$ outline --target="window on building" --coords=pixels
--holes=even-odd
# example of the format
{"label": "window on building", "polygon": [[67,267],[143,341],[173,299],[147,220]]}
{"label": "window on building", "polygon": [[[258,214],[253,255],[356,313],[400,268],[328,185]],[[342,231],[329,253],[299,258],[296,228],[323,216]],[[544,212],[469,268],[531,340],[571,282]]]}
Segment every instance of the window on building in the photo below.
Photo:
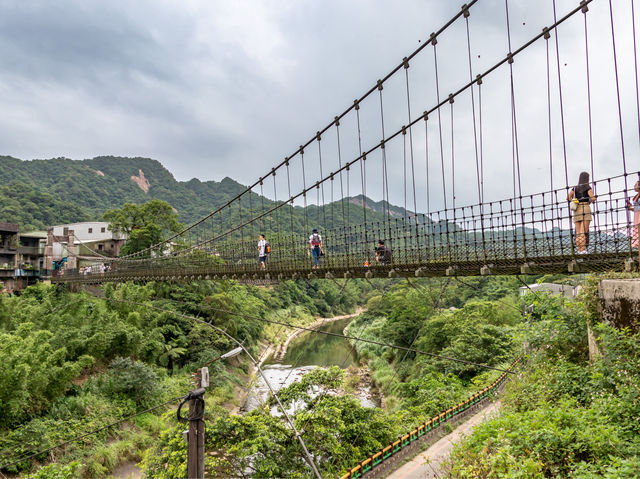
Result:
{"label": "window on building", "polygon": [[105,227],[101,227],[101,233],[105,233],[106,232],[106,228]]}
{"label": "window on building", "polygon": [[88,233],[91,234],[92,232],[92,228],[88,228]]}
{"label": "window on building", "polygon": [[98,250],[101,251],[103,250],[103,245],[101,244],[98,245]]}

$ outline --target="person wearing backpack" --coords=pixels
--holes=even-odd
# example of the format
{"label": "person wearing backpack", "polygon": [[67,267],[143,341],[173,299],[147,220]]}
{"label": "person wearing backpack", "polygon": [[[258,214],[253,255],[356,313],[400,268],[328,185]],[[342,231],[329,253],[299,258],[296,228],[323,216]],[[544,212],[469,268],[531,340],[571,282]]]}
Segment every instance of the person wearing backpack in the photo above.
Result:
{"label": "person wearing backpack", "polygon": [[319,269],[319,260],[320,256],[324,255],[322,239],[320,234],[318,233],[318,229],[314,228],[309,238],[309,249],[313,258],[313,269]]}
{"label": "person wearing backpack", "polygon": [[266,240],[264,234],[260,234],[258,244],[259,261],[261,269],[265,270],[266,266],[268,255],[271,251],[270,244]]}
{"label": "person wearing backpack", "polygon": [[374,249],[377,263],[381,265],[391,265],[391,251],[385,244],[384,240],[380,239],[378,242],[378,246]]}

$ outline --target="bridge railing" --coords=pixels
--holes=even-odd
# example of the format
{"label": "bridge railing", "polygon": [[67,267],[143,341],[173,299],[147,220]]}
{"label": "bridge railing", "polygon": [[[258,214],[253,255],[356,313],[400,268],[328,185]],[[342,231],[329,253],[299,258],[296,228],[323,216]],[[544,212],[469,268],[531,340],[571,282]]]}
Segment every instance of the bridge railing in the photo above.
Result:
{"label": "bridge railing", "polygon": [[392,461],[399,455],[405,452],[407,448],[415,445],[419,441],[436,433],[440,426],[447,422],[454,420],[474,406],[481,402],[485,401],[498,391],[520,360],[519,357],[497,379],[487,386],[460,403],[455,404],[409,431],[387,446],[380,449],[354,467],[350,468],[340,479],[352,479],[359,478],[375,469],[382,469],[386,462]]}
{"label": "bridge railing", "polygon": [[[257,238],[237,238],[228,232],[195,244],[176,245],[175,249],[154,257],[112,262],[111,272],[104,277],[184,276],[189,274],[239,278],[267,274],[273,279],[279,277],[296,277],[311,273],[317,276],[330,274],[384,275],[397,273],[423,275],[502,273],[567,270],[571,263],[576,270],[619,269],[624,267],[624,260],[637,255],[638,235],[632,224],[624,175],[595,182],[593,188],[597,193],[597,201],[591,205],[593,219],[588,233],[586,254],[578,254],[576,239],[566,188],[532,195],[423,214],[392,217],[379,221],[328,229],[320,225],[324,253],[318,270],[313,270],[307,234],[275,233],[267,238],[271,246],[266,269],[262,270],[258,260]],[[377,261],[374,249],[380,239],[392,252],[389,263]],[[68,282],[75,277],[72,272],[63,276]]]}

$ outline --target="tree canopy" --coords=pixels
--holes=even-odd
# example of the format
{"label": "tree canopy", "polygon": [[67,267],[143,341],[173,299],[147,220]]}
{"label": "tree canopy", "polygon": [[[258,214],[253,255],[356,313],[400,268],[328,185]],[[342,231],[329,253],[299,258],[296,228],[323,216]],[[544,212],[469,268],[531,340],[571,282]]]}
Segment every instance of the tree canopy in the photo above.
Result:
{"label": "tree canopy", "polygon": [[109,210],[103,216],[104,220],[109,222],[109,231],[126,234],[127,241],[121,250],[121,254],[130,254],[144,249],[160,241],[169,233],[179,232],[184,226],[178,221],[178,216],[170,204],[162,200],[154,199],[140,205],[125,203],[122,208]]}

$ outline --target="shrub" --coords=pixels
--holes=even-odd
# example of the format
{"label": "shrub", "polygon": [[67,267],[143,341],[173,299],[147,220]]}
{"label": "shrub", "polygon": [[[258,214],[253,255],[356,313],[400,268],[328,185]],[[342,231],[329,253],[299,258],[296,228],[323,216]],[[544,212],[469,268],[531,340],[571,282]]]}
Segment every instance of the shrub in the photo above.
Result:
{"label": "shrub", "polygon": [[142,405],[151,404],[154,400],[158,392],[158,375],[154,372],[152,368],[144,363],[127,358],[119,358],[114,359],[110,364],[108,373],[107,373],[101,388],[105,394],[111,397],[125,397],[134,401]]}

